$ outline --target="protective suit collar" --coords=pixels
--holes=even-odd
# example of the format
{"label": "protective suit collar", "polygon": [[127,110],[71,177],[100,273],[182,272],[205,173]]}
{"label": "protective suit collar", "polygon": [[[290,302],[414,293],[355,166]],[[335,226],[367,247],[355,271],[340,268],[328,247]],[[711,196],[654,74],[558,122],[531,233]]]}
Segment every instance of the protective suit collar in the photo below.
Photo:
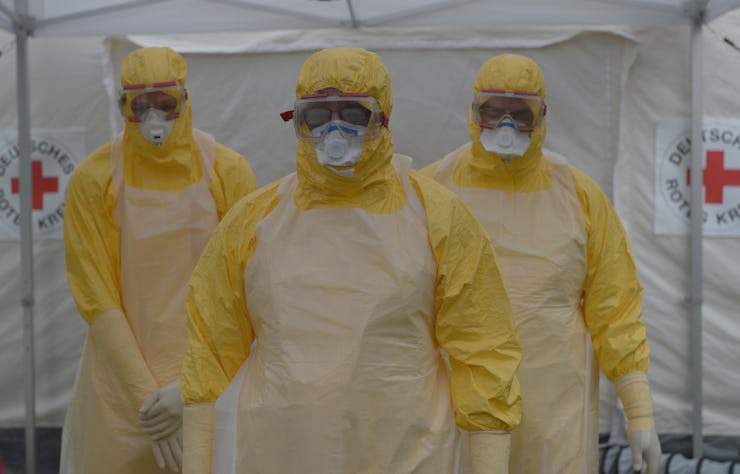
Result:
{"label": "protective suit collar", "polygon": [[497,178],[522,179],[537,169],[541,168],[542,160],[542,149],[541,145],[537,146],[533,142],[523,156],[514,159],[507,163],[503,162],[500,156],[493,152],[488,152],[482,145],[478,134],[472,141],[470,165],[482,174]]}

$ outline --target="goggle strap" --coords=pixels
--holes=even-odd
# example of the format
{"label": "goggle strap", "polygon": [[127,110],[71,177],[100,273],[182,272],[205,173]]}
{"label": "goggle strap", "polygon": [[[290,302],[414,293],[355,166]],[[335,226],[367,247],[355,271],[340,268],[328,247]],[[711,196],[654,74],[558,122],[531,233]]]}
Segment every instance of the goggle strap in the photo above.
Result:
{"label": "goggle strap", "polygon": [[388,125],[389,121],[387,117],[383,111],[380,111],[379,114],[379,118],[381,125],[387,128],[388,128]]}
{"label": "goggle strap", "polygon": [[294,110],[289,110],[280,113],[280,116],[284,122],[288,122],[294,118]]}
{"label": "goggle strap", "polygon": [[139,90],[146,89],[163,88],[174,87],[178,86],[177,81],[167,81],[169,82],[164,82],[149,84],[129,84],[122,86],[123,90]]}
{"label": "goggle strap", "polygon": [[313,94],[300,97],[300,99],[312,99],[318,98],[341,97],[361,97],[365,98],[371,95],[363,93],[339,92],[341,93],[335,94],[322,93],[318,94]]}
{"label": "goggle strap", "polygon": [[481,89],[480,92],[483,93],[488,93],[506,95],[521,95],[535,97],[540,97],[536,92],[526,91],[519,91],[517,90],[509,91],[502,89]]}

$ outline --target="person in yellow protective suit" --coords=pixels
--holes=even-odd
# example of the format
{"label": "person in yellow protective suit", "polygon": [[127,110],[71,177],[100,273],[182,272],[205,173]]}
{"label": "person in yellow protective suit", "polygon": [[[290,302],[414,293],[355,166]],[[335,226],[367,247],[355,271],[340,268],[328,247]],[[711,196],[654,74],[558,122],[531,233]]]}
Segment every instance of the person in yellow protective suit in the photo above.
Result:
{"label": "person in yellow protective suit", "polygon": [[[187,296],[190,344],[183,367],[185,473],[206,473],[439,474],[453,474],[459,429],[474,433],[478,474],[506,473],[510,430],[520,422],[520,393],[515,374],[521,354],[510,306],[486,233],[456,195],[410,169],[410,158],[395,154],[388,123],[392,106],[390,76],[377,54],[362,49],[338,48],[319,51],[308,58],[297,77],[295,110],[282,115],[293,118],[298,138],[296,172],[264,187],[236,205],[215,232],[193,274]],[[441,350],[449,357],[449,375]]]}
{"label": "person in yellow protective suit", "polygon": [[130,53],[122,62],[120,106],[126,121],[124,132],[86,158],[75,170],[67,188],[65,215],[65,246],[68,281],[80,314],[90,327],[62,435],[61,472],[77,474],[146,474],[180,470],[182,400],[179,384],[182,361],[187,343],[185,295],[190,274],[217,223],[237,200],[255,189],[255,178],[244,157],[214,141],[213,137],[192,127],[190,101],[185,86],[187,67],[184,59],[169,48],[143,48]]}
{"label": "person in yellow protective suit", "polygon": [[595,473],[598,469],[598,368],[615,383],[629,419],[629,438],[635,469],[640,469],[645,458],[649,472],[656,474],[660,460],[660,448],[652,416],[652,402],[646,374],[649,362],[645,328],[640,318],[642,291],[625,231],[608,199],[599,186],[561,156],[543,148],[546,130],[545,82],[539,66],[528,57],[506,54],[494,57],[483,64],[475,80],[468,126],[472,141],[422,170],[459,195],[490,234],[511,301],[524,354],[519,371],[523,401],[522,423],[512,434],[510,473]]}

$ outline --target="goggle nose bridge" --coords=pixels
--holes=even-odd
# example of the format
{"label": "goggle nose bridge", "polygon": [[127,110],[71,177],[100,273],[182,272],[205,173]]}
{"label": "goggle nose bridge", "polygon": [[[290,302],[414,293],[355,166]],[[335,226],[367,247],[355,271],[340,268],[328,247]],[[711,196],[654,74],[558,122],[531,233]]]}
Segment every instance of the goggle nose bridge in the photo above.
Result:
{"label": "goggle nose bridge", "polygon": [[513,128],[516,129],[516,127],[514,124],[514,120],[512,116],[508,113],[504,115],[499,120],[496,125],[496,128],[507,127]]}
{"label": "goggle nose bridge", "polygon": [[321,137],[325,136],[334,131],[338,131],[344,138],[356,138],[360,136],[359,132],[356,130],[338,123],[336,120],[332,120],[326,123],[329,125],[322,131],[319,136]]}

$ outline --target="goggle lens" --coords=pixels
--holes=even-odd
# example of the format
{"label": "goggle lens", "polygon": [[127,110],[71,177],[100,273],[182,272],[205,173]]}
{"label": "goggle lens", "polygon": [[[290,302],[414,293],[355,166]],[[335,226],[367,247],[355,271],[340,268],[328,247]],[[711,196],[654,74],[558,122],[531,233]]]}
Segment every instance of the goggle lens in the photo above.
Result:
{"label": "goggle lens", "polygon": [[541,98],[535,95],[485,91],[478,94],[473,104],[474,119],[477,125],[489,128],[496,128],[502,121],[509,119],[517,130],[531,130],[537,127],[545,113],[545,107]]}
{"label": "goggle lens", "polygon": [[127,120],[134,122],[143,120],[150,109],[154,109],[165,113],[169,119],[174,119],[178,117],[182,110],[183,104],[187,99],[187,92],[180,87],[175,86],[161,87],[133,86],[129,86],[121,90],[119,103],[121,112]]}
{"label": "goggle lens", "polygon": [[508,116],[517,127],[532,128],[535,122],[534,115],[530,109],[525,104],[524,108],[502,108],[494,106],[484,105],[479,109],[480,117],[480,122],[489,125],[496,125],[503,119]]}
{"label": "goggle lens", "polygon": [[374,98],[361,94],[343,93],[339,95],[320,94],[299,98],[295,103],[294,110],[288,115],[281,114],[285,120],[293,119],[297,138],[306,141],[318,141],[318,137],[314,136],[314,130],[331,122],[342,122],[359,128],[354,135],[359,138],[372,139],[379,135],[381,127],[386,125],[384,117],[380,111]]}
{"label": "goggle lens", "polygon": [[339,119],[352,124],[367,127],[370,121],[373,112],[359,104],[354,104],[342,105],[339,103],[332,107],[316,105],[316,104],[310,106],[305,109],[302,114],[303,120],[311,130],[328,122],[333,118],[335,113]]}
{"label": "goggle lens", "polygon": [[153,92],[136,96],[131,102],[131,109],[134,115],[138,118],[143,118],[149,109],[156,109],[171,114],[177,113],[179,108],[179,100],[176,98],[163,92]]}

